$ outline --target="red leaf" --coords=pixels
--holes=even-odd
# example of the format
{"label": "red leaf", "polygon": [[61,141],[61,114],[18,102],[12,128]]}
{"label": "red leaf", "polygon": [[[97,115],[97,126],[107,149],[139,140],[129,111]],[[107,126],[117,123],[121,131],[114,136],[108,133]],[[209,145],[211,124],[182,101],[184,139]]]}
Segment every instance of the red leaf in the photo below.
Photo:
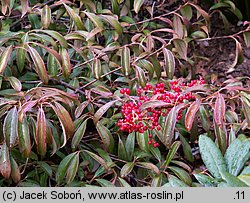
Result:
{"label": "red leaf", "polygon": [[214,110],[214,119],[218,126],[222,126],[224,123],[225,114],[226,108],[224,97],[219,93],[218,92],[216,99]]}
{"label": "red leaf", "polygon": [[200,100],[196,100],[198,101],[194,101],[190,106],[187,111],[185,118],[185,126],[188,131],[190,131],[192,128],[193,123],[197,112],[199,109],[201,102]]}

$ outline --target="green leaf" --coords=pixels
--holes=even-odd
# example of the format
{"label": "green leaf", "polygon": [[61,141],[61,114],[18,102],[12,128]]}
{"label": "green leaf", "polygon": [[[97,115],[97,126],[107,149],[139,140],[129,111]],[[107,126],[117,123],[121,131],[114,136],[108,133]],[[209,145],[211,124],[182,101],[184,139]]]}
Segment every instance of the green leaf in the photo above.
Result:
{"label": "green leaf", "polygon": [[17,51],[16,56],[16,58],[18,69],[20,73],[23,71],[25,65],[26,51],[24,47],[24,46],[19,47],[21,48],[17,48],[16,53]]}
{"label": "green leaf", "polygon": [[44,111],[42,107],[40,107],[38,111],[37,117],[36,130],[36,138],[37,152],[42,156],[44,156],[46,154],[47,148],[46,138],[47,130],[47,123]]}
{"label": "green leaf", "polygon": [[108,15],[103,15],[99,16],[104,18],[103,19],[111,25],[116,31],[121,38],[123,31],[123,29],[120,23],[115,17]]}
{"label": "green leaf", "polygon": [[21,180],[21,175],[20,170],[18,166],[18,165],[15,160],[12,156],[10,156],[11,172],[11,176],[14,182],[17,183]]}
{"label": "green leaf", "polygon": [[175,60],[174,56],[172,52],[166,48],[163,49],[164,59],[164,69],[168,78],[169,79],[173,79],[173,78],[175,71]]}
{"label": "green leaf", "polygon": [[49,26],[51,22],[51,10],[49,6],[47,5],[45,5],[41,11],[41,22],[44,29],[47,29]]}
{"label": "green leaf", "polygon": [[129,47],[125,46],[124,46],[121,51],[121,65],[123,68],[123,69],[125,76],[128,76],[129,75],[131,71],[130,60],[131,56],[130,55],[130,51]]}
{"label": "green leaf", "polygon": [[244,32],[243,35],[245,43],[248,49],[250,46],[250,32],[248,31],[246,32]]}
{"label": "green leaf", "polygon": [[2,175],[5,179],[8,179],[11,175],[11,167],[10,158],[9,149],[7,145],[5,144],[7,143],[3,143],[1,146],[0,153],[0,171]]}
{"label": "green leaf", "polygon": [[145,152],[149,152],[148,137],[148,132],[146,131],[143,133],[136,132],[136,139],[140,149],[144,151]]}
{"label": "green leaf", "polygon": [[242,175],[238,176],[238,180],[239,179],[243,182],[249,186],[250,186],[250,174],[246,175]]}
{"label": "green leaf", "polygon": [[160,172],[159,168],[155,165],[151,163],[143,162],[137,162],[137,165],[147,169],[153,171],[158,175],[160,175],[161,172]]}
{"label": "green leaf", "polygon": [[134,162],[129,162],[125,164],[122,168],[120,172],[120,174],[122,178],[127,176],[133,169],[135,164]]}
{"label": "green leaf", "polygon": [[79,30],[85,30],[85,27],[79,15],[71,8],[65,4],[63,4],[67,11],[67,12],[73,20],[76,26]]}
{"label": "green leaf", "polygon": [[191,162],[194,162],[194,158],[193,156],[191,147],[185,138],[185,137],[180,134],[179,135],[183,148],[184,155],[187,160]]}
{"label": "green leaf", "polygon": [[106,150],[110,152],[113,151],[114,145],[114,139],[111,134],[110,130],[107,128],[99,121],[96,126],[97,131],[101,138]]}
{"label": "green leaf", "polygon": [[249,158],[250,142],[250,140],[241,140],[238,138],[237,138],[230,144],[225,154],[225,159],[229,173],[235,176],[237,176],[240,172],[244,166],[246,162]]}
{"label": "green leaf", "polygon": [[120,138],[119,136],[118,149],[118,158],[122,160],[127,160],[127,155],[125,147],[123,142]]}
{"label": "green leaf", "polygon": [[20,81],[15,77],[12,76],[7,78],[13,88],[14,89],[19,92],[21,91],[22,87],[22,85]]}
{"label": "green leaf", "polygon": [[197,179],[200,184],[206,187],[214,187],[216,186],[215,181],[213,178],[203,174],[194,174],[195,178]]}
{"label": "green leaf", "polygon": [[210,125],[209,114],[207,108],[204,107],[204,105],[200,105],[200,109],[199,110],[201,118],[202,125],[205,131],[208,132],[210,129]]}
{"label": "green leaf", "polygon": [[32,47],[28,46],[28,49],[35,66],[35,69],[39,77],[42,81],[43,82],[46,84],[48,84],[49,79],[46,68],[45,67],[44,61],[43,60],[37,51]]}
{"label": "green leaf", "polygon": [[96,27],[100,28],[102,31],[104,28],[104,24],[103,26],[102,18],[100,16],[93,14],[95,13],[85,12],[87,11],[83,12],[87,15],[90,20],[94,23]]}
{"label": "green leaf", "polygon": [[65,177],[68,170],[68,168],[70,164],[74,157],[75,157],[76,153],[72,153],[68,155],[60,162],[60,163],[57,170],[56,175],[56,180],[57,184],[61,184],[63,181]]}
{"label": "green leaf", "polygon": [[94,153],[91,152],[87,150],[84,150],[84,152],[85,152],[96,161],[103,166],[105,170],[108,170],[109,168],[109,166],[108,166],[106,161],[102,158]]}
{"label": "green leaf", "polygon": [[53,38],[57,40],[58,40],[58,41],[63,48],[67,48],[68,46],[68,44],[63,35],[62,36],[59,32],[52,30],[42,30],[38,29],[33,31],[37,32],[41,32],[51,36]]}
{"label": "green leaf", "polygon": [[167,155],[166,160],[164,163],[164,166],[167,167],[168,167],[168,166],[172,160],[178,149],[181,144],[181,142],[179,141],[175,141],[171,146]]}
{"label": "green leaf", "polygon": [[175,173],[177,177],[181,179],[184,183],[190,186],[192,185],[192,180],[189,174],[184,170],[178,167],[174,166],[169,166],[168,168],[173,172]]}
{"label": "green leaf", "polygon": [[72,139],[71,146],[72,149],[75,150],[76,150],[76,149],[81,141],[85,133],[87,125],[88,119],[86,119],[78,128],[75,133]]}
{"label": "green leaf", "polygon": [[0,74],[2,74],[6,68],[7,65],[13,49],[13,46],[11,45],[9,46],[1,53],[0,62]]}
{"label": "green leaf", "polygon": [[30,156],[31,152],[31,147],[30,134],[29,130],[28,121],[26,115],[25,115],[22,120],[22,123],[20,120],[18,123],[18,136],[19,140],[18,145],[19,143],[19,149],[22,155],[27,158]]}
{"label": "green leaf", "polygon": [[222,178],[221,173],[227,170],[225,161],[220,151],[213,141],[210,138],[203,134],[204,135],[200,135],[199,140],[199,147],[202,159],[204,163],[209,171],[214,177],[219,179]]}
{"label": "green leaf", "polygon": [[159,176],[154,176],[151,183],[151,187],[161,187],[162,183],[162,178],[163,180],[162,176],[163,177],[161,173]]}
{"label": "green leaf", "polygon": [[222,177],[230,187],[247,187],[247,184],[246,184],[238,178],[235,176],[234,176],[231,174],[225,171],[224,170],[221,174]]}
{"label": "green leaf", "polygon": [[176,176],[170,175],[169,176],[169,182],[171,187],[190,187],[182,181],[175,177]]}
{"label": "green leaf", "polygon": [[122,187],[131,187],[125,180],[119,177],[118,177],[120,184]]}
{"label": "green leaf", "polygon": [[96,179],[97,183],[98,183],[103,187],[115,187],[112,183],[104,179]]}
{"label": "green leaf", "polygon": [[138,13],[140,9],[144,2],[144,0],[134,0],[134,9],[136,13]]}
{"label": "green leaf", "polygon": [[79,152],[77,152],[74,156],[69,165],[67,170],[66,177],[66,183],[69,184],[73,181],[76,175],[78,169],[79,163]]}
{"label": "green leaf", "polygon": [[188,46],[186,42],[181,39],[175,39],[174,38],[173,43],[177,52],[181,58],[187,61],[187,46]]}
{"label": "green leaf", "polygon": [[47,163],[43,161],[39,161],[38,163],[43,170],[48,176],[52,176],[53,171],[52,170],[51,166],[47,164]]}
{"label": "green leaf", "polygon": [[192,11],[192,7],[189,5],[184,5],[186,6],[182,7],[180,11],[183,16],[184,16],[189,20],[191,20],[193,14]]}
{"label": "green leaf", "polygon": [[18,115],[17,108],[14,106],[7,114],[4,120],[3,131],[4,136],[6,143],[8,147],[13,147],[16,143],[16,142],[18,135]]}
{"label": "green leaf", "polygon": [[125,146],[127,154],[127,157],[128,161],[132,161],[133,155],[134,155],[135,141],[135,132],[133,132],[129,134],[126,140]]}

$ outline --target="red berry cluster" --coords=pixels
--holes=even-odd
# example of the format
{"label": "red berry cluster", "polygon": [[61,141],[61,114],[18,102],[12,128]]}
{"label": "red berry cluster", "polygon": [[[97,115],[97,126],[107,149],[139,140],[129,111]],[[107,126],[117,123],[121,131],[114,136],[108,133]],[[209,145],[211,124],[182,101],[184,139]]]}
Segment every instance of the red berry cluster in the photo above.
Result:
{"label": "red berry cluster", "polygon": [[[191,92],[187,93],[182,92],[190,87],[203,84],[206,82],[202,79],[197,80],[193,80],[189,83],[185,83],[180,80],[174,80],[169,83],[171,89],[167,89],[164,83],[161,82],[155,85],[151,85],[148,82],[144,88],[140,87],[137,89],[138,100],[137,97],[130,97],[130,91],[127,87],[120,90],[120,94],[126,94],[129,99],[124,103],[122,107],[121,112],[125,118],[119,120],[117,124],[121,131],[128,132],[128,133],[135,132],[143,133],[148,130],[150,131],[154,129],[157,130],[161,130],[160,124],[158,123],[161,116],[166,117],[171,109],[170,107],[152,108],[142,109],[140,108],[143,103],[154,100],[157,100],[176,105],[185,102],[196,99],[194,95]],[[152,139],[152,134],[150,134],[148,144],[152,144],[154,147],[158,147],[160,145]],[[182,117],[182,111],[180,110],[176,120],[180,120]]]}

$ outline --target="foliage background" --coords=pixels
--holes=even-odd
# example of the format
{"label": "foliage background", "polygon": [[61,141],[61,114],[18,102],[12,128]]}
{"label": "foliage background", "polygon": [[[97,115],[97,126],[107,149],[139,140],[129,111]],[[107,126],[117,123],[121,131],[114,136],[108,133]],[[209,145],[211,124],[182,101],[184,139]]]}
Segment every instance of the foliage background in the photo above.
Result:
{"label": "foliage background", "polygon": [[[0,186],[169,186],[173,187],[188,186],[250,186],[249,152],[250,146],[249,134],[250,122],[250,100],[249,77],[243,75],[226,78],[226,74],[233,74],[244,61],[244,54],[250,44],[249,24],[246,13],[239,9],[243,3],[225,0],[213,1],[158,1],[128,0],[92,1],[85,0],[73,1],[1,0],[0,65]],[[162,130],[129,133],[121,132],[116,124],[122,117],[121,108],[123,104],[132,98],[138,101],[137,92],[139,86],[145,87],[147,83],[154,85],[162,81],[170,92],[171,81],[187,82],[204,77],[206,84],[188,88],[185,92],[192,92],[196,99],[190,102],[186,101],[182,120],[176,121],[177,108],[172,108],[171,114],[158,120]],[[226,66],[222,71],[225,77],[219,80],[217,74],[208,74],[198,64],[211,60],[197,53],[198,46],[206,47],[210,42],[228,40],[233,43],[233,59],[227,61]],[[161,144],[157,149],[148,144],[149,133]],[[162,104],[151,96],[151,103],[146,103],[153,108],[159,109]],[[132,97],[127,97],[119,92],[123,88],[129,88]],[[219,34],[215,29],[217,21],[221,22]]]}

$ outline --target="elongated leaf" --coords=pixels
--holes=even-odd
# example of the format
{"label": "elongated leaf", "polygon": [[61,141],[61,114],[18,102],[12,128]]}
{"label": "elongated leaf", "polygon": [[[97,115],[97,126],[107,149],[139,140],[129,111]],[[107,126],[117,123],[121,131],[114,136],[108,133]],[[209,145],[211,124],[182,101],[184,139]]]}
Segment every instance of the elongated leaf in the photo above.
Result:
{"label": "elongated leaf", "polygon": [[134,9],[136,13],[138,13],[140,9],[144,2],[144,0],[134,0]]}
{"label": "elongated leaf", "polygon": [[1,54],[0,61],[0,73],[1,75],[4,71],[8,63],[10,55],[11,55],[13,47],[11,44],[10,46],[5,49]]}
{"label": "elongated leaf", "polygon": [[224,155],[225,152],[227,147],[227,133],[225,125],[221,126],[218,126],[216,122],[214,120],[214,127],[216,138],[217,139],[219,148],[222,154]]}
{"label": "elongated leaf", "polygon": [[26,49],[25,51],[24,46],[21,46],[23,47],[17,49],[17,52],[16,57],[18,69],[20,73],[23,71],[25,63],[26,53]]}
{"label": "elongated leaf", "polygon": [[179,111],[183,105],[180,105],[173,107],[166,118],[164,127],[162,136],[164,137],[160,140],[164,140],[164,142],[163,143],[168,146],[169,145],[171,144],[174,136],[174,131],[176,123],[177,115]]}
{"label": "elongated leaf", "polygon": [[96,179],[97,182],[103,187],[115,187],[112,183],[107,180],[103,179]]}
{"label": "elongated leaf", "polygon": [[208,110],[203,106],[205,105],[200,105],[200,109],[199,110],[201,118],[202,125],[204,129],[204,130],[208,132],[210,129],[210,123]]}
{"label": "elongated leaf", "polygon": [[136,139],[140,149],[145,152],[149,152],[148,137],[148,131],[143,132],[145,133],[141,133],[137,132],[136,135]]}
{"label": "elongated leaf", "polygon": [[245,43],[248,49],[250,46],[250,32],[248,31],[249,32],[244,32],[243,35]]}
{"label": "elongated leaf", "polygon": [[39,165],[48,176],[52,176],[53,171],[52,170],[51,166],[45,162],[43,161],[39,161],[38,163]]}
{"label": "elongated leaf", "polygon": [[103,30],[104,28],[103,21],[102,23],[102,18],[100,16],[96,15],[93,13],[88,12],[84,12],[88,17],[95,25],[97,27]]}
{"label": "elongated leaf", "polygon": [[45,155],[47,150],[46,135],[47,131],[46,124],[47,123],[45,115],[42,106],[38,111],[36,127],[36,138],[37,150],[38,154],[42,155],[43,156]]}
{"label": "elongated leaf", "polygon": [[16,142],[18,135],[18,117],[17,108],[15,107],[13,107],[7,114],[4,120],[3,131],[3,132],[7,146],[10,147],[14,146]]}
{"label": "elongated leaf", "polygon": [[171,146],[167,155],[166,160],[164,163],[164,166],[167,167],[168,167],[168,166],[172,160],[178,149],[181,144],[181,142],[179,141],[175,141]]}
{"label": "elongated leaf", "polygon": [[228,73],[233,72],[235,70],[235,66],[238,65],[242,64],[244,60],[244,56],[243,51],[241,44],[237,39],[233,38],[235,40],[236,46],[235,55],[235,59],[232,65],[230,66],[228,71],[226,72]]}
{"label": "elongated leaf", "polygon": [[206,175],[202,174],[194,174],[195,178],[199,181],[198,182],[204,186],[209,187],[214,187],[216,186],[215,181],[214,179]]}
{"label": "elongated leaf", "polygon": [[196,114],[199,109],[201,102],[200,100],[196,100],[196,101],[192,103],[188,109],[186,114],[185,117],[185,126],[188,131],[190,131],[192,128],[193,123],[196,116]]}
{"label": "elongated leaf", "polygon": [[190,186],[192,185],[192,180],[189,174],[184,170],[180,168],[175,166],[173,166],[169,167],[171,166],[167,167],[173,172],[175,173],[177,177],[181,179],[184,183]]}
{"label": "elongated leaf", "polygon": [[180,133],[179,135],[183,148],[184,155],[187,160],[191,162],[195,161],[194,160],[193,154],[192,153],[192,149],[191,147],[185,138],[186,137],[183,137]]}
{"label": "elongated leaf", "polygon": [[68,44],[66,40],[59,32],[52,30],[44,30],[38,29],[33,31],[40,33],[41,32],[46,34],[57,40],[58,40],[58,41],[62,47],[66,49],[68,46]]}
{"label": "elongated leaf", "polygon": [[101,138],[103,143],[106,150],[111,152],[113,150],[114,146],[114,140],[108,128],[107,128],[102,124],[100,123],[102,122],[98,122],[96,126],[97,131]]}
{"label": "elongated leaf", "polygon": [[229,173],[235,176],[237,176],[241,170],[244,166],[246,162],[249,158],[250,144],[250,140],[241,140],[238,138],[237,138],[230,144],[225,154],[225,158],[228,170]]}
{"label": "elongated leaf", "polygon": [[116,31],[121,38],[123,31],[123,29],[120,23],[115,17],[108,15],[102,15],[100,16],[104,18],[103,19],[107,21]]}
{"label": "elongated leaf", "polygon": [[235,176],[234,176],[231,174],[225,171],[223,171],[221,175],[222,175],[222,178],[226,181],[229,186],[234,187],[247,187],[247,184],[245,183]]}
{"label": "elongated leaf", "polygon": [[57,170],[56,175],[56,180],[57,184],[61,184],[65,177],[68,170],[68,168],[70,164],[74,157],[75,157],[76,153],[72,153],[68,155],[60,162],[60,163]]}
{"label": "elongated leaf", "polygon": [[72,66],[70,62],[70,59],[67,49],[63,48],[60,49],[60,54],[62,58],[62,71],[65,78],[68,79],[70,75],[72,70]]}
{"label": "elongated leaf", "polygon": [[162,183],[162,178],[163,180],[162,176],[163,177],[161,173],[159,176],[155,176],[152,180],[151,185],[151,187],[161,187]]}
{"label": "elongated leaf", "polygon": [[142,167],[153,171],[158,175],[160,175],[160,171],[158,167],[151,163],[143,162],[137,162],[137,166],[138,165]]}
{"label": "elongated leaf", "polygon": [[130,59],[131,55],[130,57],[130,51],[129,47],[126,46],[122,48],[121,55],[121,65],[122,65],[125,76],[128,76],[130,73],[131,72]]}
{"label": "elongated leaf", "polygon": [[118,149],[118,158],[122,160],[127,160],[127,155],[125,147],[123,142],[120,138],[119,136]]}
{"label": "elongated leaf", "polygon": [[138,64],[137,62],[137,66],[138,66],[147,70],[148,72],[149,79],[152,79],[154,74],[154,69],[153,65],[149,61],[145,59],[141,59],[141,61],[140,59]]}
{"label": "elongated leaf", "polygon": [[23,18],[26,14],[28,10],[29,5],[29,1],[27,0],[21,0],[22,11],[22,15],[21,18]]}
{"label": "elongated leaf", "polygon": [[64,142],[62,146],[61,147],[65,146],[67,139],[67,138],[71,138],[74,134],[74,124],[70,115],[66,109],[59,103],[58,102],[54,102],[54,105],[51,105],[51,106],[55,112],[58,117],[63,130],[64,140]]}
{"label": "elongated leaf", "polygon": [[28,46],[28,49],[35,66],[36,69],[35,69],[38,74],[39,78],[46,84],[48,84],[49,79],[47,71],[45,67],[44,61],[43,60],[37,51],[32,47]]}
{"label": "elongated leaf", "polygon": [[125,180],[119,177],[118,177],[120,184],[122,187],[131,187]]}
{"label": "elongated leaf", "polygon": [[78,146],[83,137],[86,130],[87,124],[88,119],[86,119],[78,128],[74,135],[72,139],[71,146],[72,149],[75,150],[76,150],[76,149]]}
{"label": "elongated leaf", "polygon": [[163,49],[164,59],[164,69],[168,78],[171,79],[173,79],[174,74],[175,70],[175,60],[174,56],[172,52],[166,48]]}
{"label": "elongated leaf", "polygon": [[208,137],[205,135],[200,135],[199,140],[199,146],[202,159],[206,166],[209,171],[214,177],[219,179],[222,178],[221,173],[225,171],[226,171],[226,164],[224,159],[220,151],[213,141]]}
{"label": "elongated leaf", "polygon": [[74,179],[76,175],[77,169],[78,171],[79,163],[79,153],[80,152],[76,153],[70,162],[68,166],[68,167],[66,175],[66,182],[67,184],[71,183]]}
{"label": "elongated leaf", "polygon": [[94,115],[94,119],[93,117],[94,124],[98,124],[97,123],[104,113],[118,100],[113,100],[115,101],[111,101],[107,103],[97,110],[97,111]]}
{"label": "elongated leaf", "polygon": [[30,156],[31,152],[31,145],[29,129],[27,118],[28,117],[24,116],[21,123],[19,120],[18,125],[18,127],[19,149],[21,153],[23,156],[28,158]]}
{"label": "elongated leaf", "polygon": [[239,179],[243,182],[249,186],[250,186],[250,175],[249,174],[247,175],[242,175],[238,176],[238,180]]}
{"label": "elongated leaf", "polygon": [[93,70],[93,74],[96,79],[100,79],[102,68],[101,62],[100,59],[94,59],[92,68]]}
{"label": "elongated leaf", "polygon": [[20,81],[15,77],[11,76],[12,77],[8,77],[8,80],[13,88],[17,91],[20,92],[22,88],[22,85]]}
{"label": "elongated leaf", "polygon": [[136,73],[138,81],[141,87],[145,87],[145,86],[147,82],[146,78],[145,73],[143,70],[143,69],[138,66],[136,66],[136,71],[137,75]]}
{"label": "elongated leaf", "polygon": [[133,132],[134,133],[130,133],[127,138],[126,141],[125,146],[127,154],[128,161],[132,161],[133,155],[134,155],[135,141],[135,133]]}
{"label": "elongated leaf", "polygon": [[169,176],[169,182],[172,188],[173,187],[190,187],[182,181],[175,177],[176,176],[170,175]]}
{"label": "elongated leaf", "polygon": [[84,152],[85,152],[96,161],[103,166],[105,170],[108,170],[109,168],[109,166],[108,166],[106,161],[102,158],[94,153],[91,152],[87,150],[84,150]]}
{"label": "elongated leaf", "polygon": [[8,179],[11,175],[11,165],[10,160],[9,149],[7,145],[5,144],[7,143],[3,143],[1,147],[0,160],[0,171],[2,175],[5,179]]}
{"label": "elongated leaf", "polygon": [[15,160],[12,156],[10,156],[11,172],[11,176],[14,182],[17,183],[21,180],[21,175],[18,165]]}
{"label": "elongated leaf", "polygon": [[182,59],[187,60],[187,43],[181,39],[174,39],[173,41],[175,48],[177,52],[180,56]]}
{"label": "elongated leaf", "polygon": [[190,21],[192,17],[193,13],[192,11],[192,7],[189,5],[185,5],[185,6],[181,8],[180,13],[181,11],[182,16],[184,16]]}
{"label": "elongated leaf", "polygon": [[41,13],[41,22],[44,29],[47,29],[49,27],[51,20],[51,10],[49,6],[47,5],[45,5],[42,10]]}
{"label": "elongated leaf", "polygon": [[73,20],[76,26],[79,30],[85,30],[85,27],[79,15],[71,8],[65,4],[64,5],[65,9],[66,7],[67,12]]}
{"label": "elongated leaf", "polygon": [[218,126],[220,127],[224,124],[225,116],[226,107],[224,97],[219,93],[218,92],[216,99],[214,110],[214,119]]}
{"label": "elongated leaf", "polygon": [[47,66],[49,75],[53,76],[57,76],[57,75],[59,72],[59,63],[56,58],[57,57],[55,57],[51,54],[49,53],[47,60]]}
{"label": "elongated leaf", "polygon": [[179,16],[175,14],[173,18],[173,29],[175,33],[173,38],[178,38],[183,39],[186,34],[185,32],[185,28],[180,17]]}
{"label": "elongated leaf", "polygon": [[120,174],[122,178],[127,176],[133,169],[135,164],[134,162],[129,162],[125,164],[122,168]]}

